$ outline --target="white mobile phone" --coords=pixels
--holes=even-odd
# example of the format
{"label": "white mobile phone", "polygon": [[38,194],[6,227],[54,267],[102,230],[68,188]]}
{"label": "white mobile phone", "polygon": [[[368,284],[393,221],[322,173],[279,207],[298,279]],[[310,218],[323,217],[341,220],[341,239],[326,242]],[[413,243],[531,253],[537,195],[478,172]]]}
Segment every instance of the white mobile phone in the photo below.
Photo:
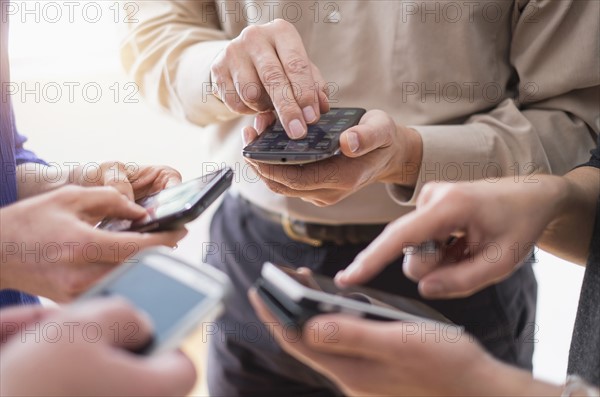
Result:
{"label": "white mobile phone", "polygon": [[263,265],[261,276],[256,285],[258,293],[272,312],[284,323],[302,326],[307,320],[316,315],[326,313],[343,313],[375,320],[416,322],[431,321],[452,324],[450,320],[434,309],[420,302],[407,298],[364,287],[352,287],[344,289],[339,289],[331,278],[309,272],[300,273],[293,269],[274,265],[268,262]]}
{"label": "white mobile phone", "polygon": [[138,309],[146,313],[153,323],[153,335],[150,342],[135,353],[147,355],[175,348],[180,344],[182,340],[202,322],[214,319],[220,312],[231,290],[230,281],[226,275],[214,268],[207,265],[196,266],[176,258],[165,248],[154,248],[141,252],[116,269],[89,290],[79,297],[78,302],[104,296],[121,296],[130,302]]}

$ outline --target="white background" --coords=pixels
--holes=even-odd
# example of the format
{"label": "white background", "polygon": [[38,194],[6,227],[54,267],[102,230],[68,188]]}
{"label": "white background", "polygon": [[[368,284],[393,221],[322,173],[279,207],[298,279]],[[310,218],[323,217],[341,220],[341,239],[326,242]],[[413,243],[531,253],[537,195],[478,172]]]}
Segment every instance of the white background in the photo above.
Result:
{"label": "white background", "polygon": [[[220,159],[210,156],[212,139],[202,129],[175,121],[169,116],[144,103],[138,92],[133,97],[138,103],[126,103],[124,96],[132,91],[123,87],[131,81],[121,69],[119,58],[119,45],[123,24],[115,22],[115,1],[95,2],[101,6],[102,15],[98,22],[92,23],[95,8],[89,10],[88,20],[82,15],[82,7],[88,2],[79,2],[71,23],[64,7],[62,17],[55,23],[49,23],[58,16],[51,8],[42,9],[47,2],[17,2],[20,8],[11,20],[12,79],[20,90],[12,95],[20,131],[31,139],[28,146],[48,161],[61,163],[98,161],[112,159],[142,163],[158,163],[169,164],[180,170],[186,179],[199,176],[202,162]],[[560,383],[564,379],[569,345],[583,273],[583,269],[541,252],[535,268],[539,284],[538,328],[536,350],[534,361],[536,377]],[[196,262],[201,261],[202,241],[206,241],[206,226],[209,220],[207,214],[192,224],[190,234],[180,246],[179,254]],[[101,99],[95,103],[90,102],[95,93],[89,90],[87,98],[76,86],[72,104],[69,99],[68,84],[79,82],[81,87],[88,82],[102,88]],[[40,84],[37,99],[34,94],[23,95],[23,88],[36,90],[36,83]],[[64,88],[58,101],[56,85]],[[23,12],[24,3],[34,13],[28,14]]]}

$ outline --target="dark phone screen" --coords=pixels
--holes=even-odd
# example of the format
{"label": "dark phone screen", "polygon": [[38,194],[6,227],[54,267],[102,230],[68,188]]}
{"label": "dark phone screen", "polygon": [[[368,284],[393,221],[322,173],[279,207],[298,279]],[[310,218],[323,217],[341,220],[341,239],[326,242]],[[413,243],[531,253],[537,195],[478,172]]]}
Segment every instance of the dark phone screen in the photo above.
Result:
{"label": "dark phone screen", "polygon": [[[132,267],[100,292],[101,295],[115,295],[124,297],[132,303],[135,307],[144,311],[150,318],[154,326],[153,345],[160,345],[173,328],[177,326],[179,320],[206,298],[205,294],[188,286],[149,266],[139,264]],[[128,328],[128,324],[118,324],[120,332],[131,332],[131,337],[136,338],[136,330],[132,327]]]}
{"label": "dark phone screen", "polygon": [[149,216],[142,222],[144,223],[156,219],[164,218],[176,214],[184,209],[188,209],[200,199],[204,193],[204,188],[217,176],[219,172],[215,172],[168,189],[142,199],[137,203],[147,209]]}
{"label": "dark phone screen", "polygon": [[148,224],[155,220],[168,217],[190,208],[205,194],[204,190],[222,171],[218,171],[164,190],[152,195],[146,197],[136,202],[147,209],[148,215],[144,218],[133,222],[129,220],[113,219],[104,222],[98,227],[108,230],[116,231],[129,229],[132,226]]}
{"label": "dark phone screen", "polygon": [[313,125],[309,125],[306,138],[296,140],[292,140],[287,136],[279,120],[258,138],[244,149],[246,152],[288,152],[293,153],[318,152],[328,152],[339,146],[339,137],[342,132],[358,123],[363,113],[362,109],[344,108],[333,108],[327,113],[322,115],[320,121]]}
{"label": "dark phone screen", "polygon": [[365,287],[351,287],[343,289],[339,288],[331,278],[325,276],[314,274],[308,270],[299,272],[294,269],[281,266],[276,266],[293,279],[302,285],[311,289],[339,296],[369,304],[390,309],[398,309],[408,313],[444,322],[450,322],[447,318],[432,308],[418,301],[411,299]]}

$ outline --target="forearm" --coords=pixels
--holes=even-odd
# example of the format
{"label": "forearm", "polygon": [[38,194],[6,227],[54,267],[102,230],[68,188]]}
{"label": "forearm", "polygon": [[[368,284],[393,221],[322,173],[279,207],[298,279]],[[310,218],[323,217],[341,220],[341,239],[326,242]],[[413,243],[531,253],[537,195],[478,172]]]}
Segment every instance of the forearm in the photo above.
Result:
{"label": "forearm", "polygon": [[140,10],[136,18],[140,21],[129,26],[129,33],[125,39],[121,52],[121,59],[126,69],[135,79],[148,101],[167,109],[175,115],[196,124],[201,125],[222,121],[236,117],[222,103],[212,96],[210,82],[210,66],[214,58],[228,42],[229,36],[221,29],[219,17],[214,1],[209,0],[200,1],[147,1],[139,3]]}
{"label": "forearm", "polygon": [[559,205],[560,211],[546,229],[538,243],[541,248],[555,255],[578,264],[585,264],[593,231],[597,202],[600,192],[600,170],[592,167],[581,167],[570,172],[563,178],[565,183],[565,193]]}
{"label": "forearm", "polygon": [[18,199],[20,200],[47,192],[58,188],[72,182],[73,179],[72,172],[64,171],[60,168],[36,163],[24,163],[16,167],[16,174],[18,195]]}

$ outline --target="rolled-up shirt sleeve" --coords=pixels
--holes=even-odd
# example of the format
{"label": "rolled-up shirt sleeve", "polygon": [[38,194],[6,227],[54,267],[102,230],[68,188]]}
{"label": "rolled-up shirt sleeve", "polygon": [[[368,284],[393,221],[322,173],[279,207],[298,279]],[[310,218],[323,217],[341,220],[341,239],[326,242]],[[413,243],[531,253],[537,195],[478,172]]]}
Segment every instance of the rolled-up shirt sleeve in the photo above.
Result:
{"label": "rolled-up shirt sleeve", "polygon": [[180,118],[201,126],[232,119],[239,116],[229,111],[227,107],[211,94],[210,83],[210,67],[215,57],[229,42],[230,38],[221,27],[214,1],[152,1],[138,1],[139,11],[136,15],[137,22],[129,24],[129,28],[121,50],[121,58],[125,68],[134,78],[145,98],[153,104],[157,104]]}
{"label": "rolled-up shirt sleeve", "polygon": [[594,145],[595,137],[600,131],[600,61],[598,54],[600,31],[597,17],[600,13],[600,1],[536,1],[537,22],[523,17],[524,7],[515,7],[510,55],[511,63],[519,79],[517,97],[505,100],[487,113],[475,114],[459,125],[411,126],[420,133],[423,143],[423,156],[416,186],[412,188],[388,184],[388,192],[401,205],[414,205],[422,186],[429,181],[471,181],[516,174],[544,173],[563,174],[589,158],[589,151]]}

